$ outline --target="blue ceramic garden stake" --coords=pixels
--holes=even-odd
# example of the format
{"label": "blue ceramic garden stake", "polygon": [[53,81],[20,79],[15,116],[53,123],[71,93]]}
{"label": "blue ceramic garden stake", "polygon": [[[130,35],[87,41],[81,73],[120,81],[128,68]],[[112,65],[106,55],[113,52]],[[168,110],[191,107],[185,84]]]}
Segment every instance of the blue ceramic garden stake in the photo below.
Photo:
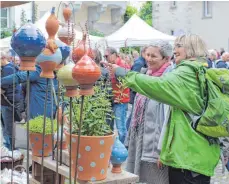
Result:
{"label": "blue ceramic garden stake", "polygon": [[121,173],[122,171],[121,167],[122,163],[126,161],[128,154],[128,152],[124,145],[123,145],[119,139],[119,136],[116,136],[116,139],[114,144],[113,147],[111,155],[111,159],[110,159],[113,166],[112,171],[110,172],[115,173]]}
{"label": "blue ceramic garden stake", "polygon": [[60,64],[57,66],[55,70],[59,70],[61,68],[65,65],[65,60],[69,57],[71,49],[70,48],[70,47],[63,42],[59,40],[55,40],[56,43],[61,52],[62,56],[62,60]]}
{"label": "blue ceramic garden stake", "polygon": [[61,63],[62,59],[62,55],[61,51],[58,46],[55,39],[55,36],[59,28],[59,22],[56,16],[55,15],[55,8],[53,7],[51,11],[51,15],[48,18],[46,22],[46,30],[48,34],[49,37],[48,37],[46,46],[42,53],[36,58],[36,61],[40,66],[42,70],[40,77],[45,78],[51,78],[51,79],[55,77],[53,72],[57,66]]}
{"label": "blue ceramic garden stake", "polygon": [[45,47],[46,43],[46,39],[42,33],[35,25],[30,22],[29,22],[23,26],[15,33],[14,34],[11,39],[11,46],[13,49],[19,56],[21,60],[20,65],[20,70],[27,71],[35,71],[35,59],[42,51]]}

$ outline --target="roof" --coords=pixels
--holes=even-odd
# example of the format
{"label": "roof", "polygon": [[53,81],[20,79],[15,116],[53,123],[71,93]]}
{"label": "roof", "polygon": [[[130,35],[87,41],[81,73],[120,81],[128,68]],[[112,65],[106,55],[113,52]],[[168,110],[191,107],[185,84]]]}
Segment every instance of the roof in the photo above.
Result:
{"label": "roof", "polygon": [[1,8],[5,8],[19,5],[31,2],[29,1],[1,1]]}

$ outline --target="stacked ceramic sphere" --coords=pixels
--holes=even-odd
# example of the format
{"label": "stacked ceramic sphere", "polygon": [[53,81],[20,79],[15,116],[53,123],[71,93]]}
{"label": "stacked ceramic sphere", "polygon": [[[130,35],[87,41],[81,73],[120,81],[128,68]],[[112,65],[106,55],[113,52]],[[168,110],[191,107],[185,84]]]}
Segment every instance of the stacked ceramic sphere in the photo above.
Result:
{"label": "stacked ceramic sphere", "polygon": [[20,63],[20,70],[25,71],[34,71],[36,70],[35,65],[35,60],[37,56],[41,53],[44,48],[46,44],[46,40],[44,36],[41,32],[35,25],[30,22],[29,22],[23,26],[18,30],[16,31],[12,37],[11,42],[11,46],[16,53],[17,53],[20,58],[21,62]]}

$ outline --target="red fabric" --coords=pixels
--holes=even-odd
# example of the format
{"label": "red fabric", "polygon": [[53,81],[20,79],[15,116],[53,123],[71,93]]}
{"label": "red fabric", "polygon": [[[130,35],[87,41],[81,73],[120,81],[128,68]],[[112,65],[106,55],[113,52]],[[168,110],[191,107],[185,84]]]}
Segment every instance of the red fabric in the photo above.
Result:
{"label": "red fabric", "polygon": [[[130,100],[130,92],[129,88],[121,89],[116,85],[119,85],[119,83],[114,76],[111,80],[112,84],[113,94],[113,98],[115,103],[128,103]],[[121,67],[128,69],[130,69],[129,65],[125,63],[126,62],[120,59],[122,58],[118,57],[116,61],[116,64]]]}

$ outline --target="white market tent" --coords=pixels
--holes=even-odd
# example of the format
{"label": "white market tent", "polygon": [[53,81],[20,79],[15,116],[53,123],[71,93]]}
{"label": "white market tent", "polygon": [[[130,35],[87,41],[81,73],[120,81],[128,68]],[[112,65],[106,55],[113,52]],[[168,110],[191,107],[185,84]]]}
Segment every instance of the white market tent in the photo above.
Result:
{"label": "white market tent", "polygon": [[[48,35],[46,31],[45,26],[46,21],[50,15],[50,12],[46,12],[41,19],[38,20],[35,24],[40,31],[44,34],[45,38],[48,38]],[[0,39],[0,47],[3,48],[10,48],[11,37],[6,37],[8,38]],[[89,37],[91,45],[91,47],[95,47],[93,46],[102,38],[100,37],[92,36],[90,35]],[[82,32],[75,30],[75,41],[77,44],[78,40],[82,40]],[[57,37],[56,35],[56,39],[58,39]]]}
{"label": "white market tent", "polygon": [[134,14],[121,28],[112,34],[106,37],[104,41],[108,44],[107,45],[112,47],[119,48],[123,47],[140,46],[144,46],[157,39],[168,40],[172,45],[173,41],[174,43],[175,37],[165,34],[159,31],[148,25],[148,24],[135,14]]}

